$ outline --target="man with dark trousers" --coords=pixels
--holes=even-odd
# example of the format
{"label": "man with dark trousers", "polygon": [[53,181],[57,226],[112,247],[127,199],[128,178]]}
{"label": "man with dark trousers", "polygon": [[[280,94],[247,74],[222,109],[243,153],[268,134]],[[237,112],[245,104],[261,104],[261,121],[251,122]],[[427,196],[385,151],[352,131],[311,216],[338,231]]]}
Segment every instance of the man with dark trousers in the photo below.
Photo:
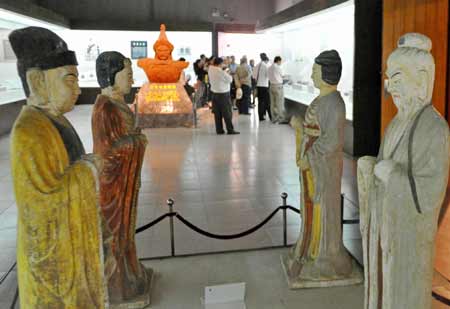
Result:
{"label": "man with dark trousers", "polygon": [[265,53],[261,53],[260,56],[261,62],[254,68],[253,75],[256,81],[257,91],[259,120],[264,122],[266,112],[269,116],[270,120],[272,120],[272,117],[270,109],[269,81],[268,72],[268,67],[269,58]]}
{"label": "man with dark trousers", "polygon": [[237,67],[235,77],[234,75],[235,84],[237,88],[242,90],[242,97],[237,100],[237,104],[239,112],[239,114],[250,115],[249,110],[249,106],[251,102],[251,74],[252,76],[251,70],[247,62],[247,57],[243,56],[240,61],[240,65]]}
{"label": "man with dark trousers", "polygon": [[227,134],[239,134],[239,132],[235,131],[232,122],[232,106],[230,92],[230,85],[233,79],[232,76],[223,69],[223,58],[218,57],[214,59],[213,65],[209,67],[208,71],[209,81],[211,86],[212,98],[212,108],[215,118],[216,133],[220,135],[224,134],[222,119],[225,121],[227,132]]}

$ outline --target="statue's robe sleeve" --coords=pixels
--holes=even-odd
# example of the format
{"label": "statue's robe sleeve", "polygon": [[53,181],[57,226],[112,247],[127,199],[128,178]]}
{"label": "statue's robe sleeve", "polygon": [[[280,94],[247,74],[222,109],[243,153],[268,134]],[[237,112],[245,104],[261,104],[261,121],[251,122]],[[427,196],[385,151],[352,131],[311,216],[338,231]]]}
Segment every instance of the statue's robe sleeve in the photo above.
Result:
{"label": "statue's robe sleeve", "polygon": [[57,130],[43,113],[32,107],[25,106],[17,119],[12,133],[11,150],[12,170],[18,215],[17,258],[21,308],[105,308],[106,296],[103,278],[103,257],[99,210],[97,200],[97,182],[95,168],[88,161],[80,160],[69,166],[69,158],[63,142]]}
{"label": "statue's robe sleeve", "polygon": [[[142,271],[136,255],[134,239],[135,232],[138,191],[140,184],[140,173],[147,139],[135,129],[130,128],[130,125],[126,123],[122,113],[116,105],[110,101],[108,97],[99,95],[95,104],[92,119],[92,124],[94,144],[94,153],[99,154],[104,160],[105,165],[100,178],[100,203],[104,217],[113,237],[112,251],[118,264],[110,272],[109,277],[116,273],[123,273],[125,265],[131,264],[132,270],[130,274],[136,274]],[[112,284],[120,289],[119,284]]]}

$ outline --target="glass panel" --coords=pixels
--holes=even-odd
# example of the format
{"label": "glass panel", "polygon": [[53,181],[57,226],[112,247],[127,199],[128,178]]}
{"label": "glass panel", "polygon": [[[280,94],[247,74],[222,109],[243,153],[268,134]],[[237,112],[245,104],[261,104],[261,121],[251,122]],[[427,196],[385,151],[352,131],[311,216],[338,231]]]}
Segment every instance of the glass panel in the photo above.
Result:
{"label": "glass panel", "polygon": [[[121,53],[126,57],[131,58],[132,44],[144,45],[142,43],[147,42],[147,54],[150,59],[154,57],[153,45],[159,36],[159,31],[105,31],[83,30],[65,30],[56,32],[67,42],[70,49],[75,50],[79,64],[78,68],[79,72],[80,87],[99,87],[97,82],[95,68],[95,61],[99,53],[106,51],[117,51]],[[173,60],[178,60],[181,56],[191,63],[185,71],[185,75],[189,74],[194,78],[193,63],[202,54],[209,56],[212,52],[212,37],[211,32],[184,32],[179,31],[175,32],[167,31],[166,33],[169,40],[174,46],[174,50],[172,53]],[[140,87],[148,80],[143,70],[137,66],[137,58],[132,60],[133,73],[135,82],[134,87]]]}
{"label": "glass panel", "polygon": [[224,57],[234,55],[238,64],[239,64],[239,59],[245,54],[249,60],[254,59],[256,65],[260,60],[259,53],[265,52],[272,61],[275,56],[281,55],[282,42],[280,34],[271,33],[251,34],[227,33],[218,32],[219,57],[220,56]]}
{"label": "glass panel", "polygon": [[314,88],[311,77],[312,69],[315,57],[321,52],[325,50],[334,49],[338,51],[342,59],[343,65],[342,77],[338,87],[344,99],[346,106],[346,118],[352,121],[353,115],[353,79],[354,57],[354,2],[350,1],[343,4],[276,27],[266,30],[266,33],[272,35],[277,34],[281,35],[281,56],[283,60],[282,66],[284,74],[288,75],[291,84],[285,84],[285,97],[289,99],[309,105],[318,93],[318,90]]}
{"label": "glass panel", "polygon": [[16,58],[9,42],[8,37],[11,32],[15,29],[31,26],[39,26],[54,30],[59,29],[63,29],[62,27],[38,20],[2,9],[0,9],[0,105],[18,101],[25,99],[25,96],[20,79],[17,72],[16,63]]}
{"label": "glass panel", "polygon": [[[17,73],[15,57],[8,40],[8,35],[15,29],[31,26],[38,26],[48,28],[62,37],[67,43],[70,49],[75,51],[79,64],[78,68],[81,87],[98,87],[95,69],[95,60],[99,53],[112,50],[121,52],[125,56],[131,58],[132,41],[147,42],[147,57],[154,57],[153,46],[159,35],[159,31],[106,31],[72,30],[0,9],[0,104],[4,104],[19,101],[25,99],[20,79]],[[211,32],[172,32],[168,31],[167,36],[175,48],[172,54],[174,61],[183,57],[192,64],[185,70],[186,75],[195,76],[192,63],[202,54],[211,55],[212,51],[212,37]],[[137,59],[132,60],[135,81],[134,86],[141,87],[147,80],[144,71],[137,66]],[[143,50],[139,50],[142,56]]]}

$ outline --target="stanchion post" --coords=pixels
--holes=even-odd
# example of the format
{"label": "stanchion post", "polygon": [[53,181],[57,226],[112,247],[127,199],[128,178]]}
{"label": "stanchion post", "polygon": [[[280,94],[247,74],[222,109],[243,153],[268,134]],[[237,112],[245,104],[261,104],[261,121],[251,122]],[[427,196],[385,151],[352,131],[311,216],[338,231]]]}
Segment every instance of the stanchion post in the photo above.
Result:
{"label": "stanchion post", "polygon": [[193,114],[194,128],[197,128],[197,112],[196,103],[194,99],[194,96],[192,96],[193,108]]}
{"label": "stanchion post", "polygon": [[[170,216],[170,222],[169,220],[170,225],[170,229],[171,245],[171,256],[174,257],[175,255],[175,248],[174,229],[174,221],[173,216]],[[169,211],[172,215],[173,211],[174,201],[171,197],[167,200],[167,204],[169,208]]]}
{"label": "stanchion post", "polygon": [[340,205],[341,207],[341,229],[343,233],[344,219],[344,194],[341,193],[340,197],[341,197]]}
{"label": "stanchion post", "polygon": [[284,206],[283,211],[283,243],[286,248],[287,246],[287,207],[286,209],[287,204],[287,200],[288,194],[285,192],[284,191],[281,195],[282,201],[282,205]]}

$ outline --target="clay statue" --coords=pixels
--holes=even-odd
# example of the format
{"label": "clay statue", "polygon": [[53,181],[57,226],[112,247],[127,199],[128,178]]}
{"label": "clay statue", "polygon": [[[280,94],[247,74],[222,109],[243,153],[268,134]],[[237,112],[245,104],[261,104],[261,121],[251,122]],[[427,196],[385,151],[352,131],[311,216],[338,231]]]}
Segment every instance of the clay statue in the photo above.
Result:
{"label": "clay statue", "polygon": [[321,53],[315,60],[312,76],[314,86],[320,90],[320,94],[311,104],[308,108],[303,123],[297,119],[293,122],[297,132],[297,161],[300,171],[302,227],[299,240],[289,253],[283,260],[283,265],[287,275],[290,288],[326,287],[330,286],[354,284],[362,282],[362,275],[344,247],[342,242],[340,195],[343,160],[344,126],[345,122],[345,107],[343,99],[337,89],[337,85],[341,77],[342,65],[338,51],[330,50]]}
{"label": "clay statue", "polygon": [[449,133],[447,123],[431,105],[435,73],[434,59],[430,52],[433,43],[428,37],[417,33],[410,33],[401,37],[398,42],[398,48],[389,55],[387,66],[387,89],[391,95],[398,111],[386,130],[380,149],[378,157],[364,157],[358,160],[358,182],[361,224],[365,270],[365,309],[396,309],[401,308],[430,309],[432,298],[431,292],[434,260],[434,243],[439,213],[447,187],[449,163]]}
{"label": "clay statue", "polygon": [[14,125],[11,138],[11,153],[12,173],[18,213],[17,257],[19,290],[21,308],[105,308],[107,304],[107,293],[105,289],[101,224],[101,216],[97,202],[97,171],[101,169],[102,161],[93,155],[86,155],[78,134],[63,115],[72,109],[80,93],[78,83],[77,60],[74,52],[68,50],[66,43],[54,33],[44,28],[29,27],[13,31],[10,35],[9,40],[18,60],[18,70],[27,98],[27,104],[22,110]]}
{"label": "clay statue", "polygon": [[92,124],[94,147],[94,152],[104,159],[105,167],[100,176],[100,205],[107,227],[112,235],[112,243],[106,257],[105,270],[111,305],[129,304],[133,308],[142,308],[150,304],[150,291],[153,271],[144,267],[138,260],[136,251],[135,236],[138,194],[140,185],[140,176],[147,140],[135,123],[135,117],[133,113],[125,102],[124,95],[130,92],[133,81],[133,77],[130,59],[126,58],[120,53],[111,51],[100,54],[96,61],[97,78],[103,93],[97,97],[92,117]]}
{"label": "clay statue", "polygon": [[167,38],[165,30],[165,25],[161,24],[161,29],[159,38],[154,44],[155,58],[138,59],[138,66],[144,70],[147,76],[149,81],[143,84],[138,93],[136,98],[139,123],[141,128],[176,127],[192,127],[194,123],[193,118],[193,108],[192,103],[185,89],[185,82],[183,76],[183,69],[188,68],[189,62],[183,61],[174,61],[171,54],[174,48]]}
{"label": "clay statue", "polygon": [[189,62],[183,61],[174,61],[171,56],[174,47],[168,40],[165,31],[166,29],[164,24],[161,24],[160,29],[160,36],[153,46],[155,53],[155,59],[148,58],[138,59],[138,66],[143,68],[150,82],[155,83],[174,83],[178,82],[182,71],[189,66]]}

